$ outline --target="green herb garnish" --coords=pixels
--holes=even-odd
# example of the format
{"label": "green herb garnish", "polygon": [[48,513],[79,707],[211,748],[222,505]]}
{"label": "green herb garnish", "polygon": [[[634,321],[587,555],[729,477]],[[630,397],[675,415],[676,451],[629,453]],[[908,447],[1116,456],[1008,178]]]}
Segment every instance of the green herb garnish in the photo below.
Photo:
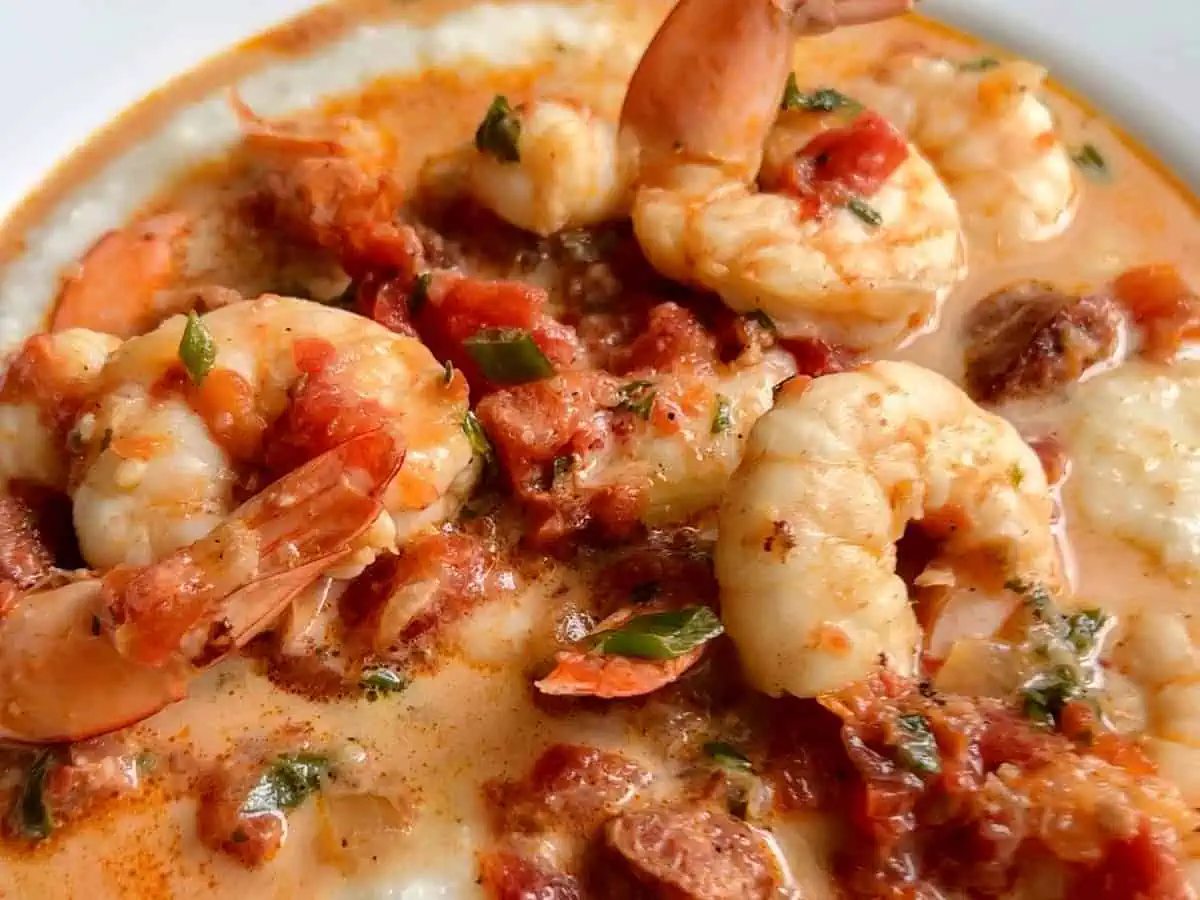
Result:
{"label": "green herb garnish", "polygon": [[281,756],[267,768],[247,797],[241,808],[241,813],[247,815],[295,809],[311,794],[319,790],[323,779],[329,775],[332,766],[327,758],[316,754],[302,753]]}
{"label": "green herb garnish", "polygon": [[900,715],[895,722],[900,739],[896,747],[898,761],[907,769],[918,774],[935,775],[941,772],[940,754],[936,740],[925,717],[918,714]]}
{"label": "green herb garnish", "polygon": [[503,95],[496,95],[486,113],[475,134],[475,146],[482,153],[486,153],[503,163],[516,163],[520,161],[519,142],[521,131],[520,120]]}
{"label": "green herb garnish", "polygon": [[400,692],[407,688],[410,682],[408,678],[392,669],[385,667],[373,667],[364,669],[360,677],[359,683],[367,700],[374,701],[383,696]]}
{"label": "green herb garnish", "polygon": [[485,328],[464,341],[464,345],[486,378],[495,384],[504,385],[521,384],[553,376],[554,368],[528,331],[516,329]]}
{"label": "green herb garnish", "polygon": [[1098,609],[1088,609],[1066,616],[1067,634],[1067,639],[1079,655],[1086,656],[1094,650],[1100,637],[1109,621],[1109,617]]}
{"label": "green herb garnish", "polygon": [[863,110],[862,104],[837,90],[830,88],[822,88],[807,94],[799,90],[795,74],[790,72],[780,106],[784,110],[802,110],[812,112],[831,112],[841,110],[856,112]]}
{"label": "green herb garnish", "polygon": [[428,301],[429,291],[432,281],[432,274],[427,272],[416,276],[408,296],[407,309],[410,318],[415,319]]}
{"label": "green herb garnish", "polygon": [[965,72],[985,72],[996,68],[1000,66],[1000,61],[993,57],[984,56],[976,59],[963,62],[958,65],[959,70]]}
{"label": "green herb garnish", "polygon": [[883,217],[877,210],[860,198],[855,197],[850,199],[846,202],[846,208],[866,224],[875,227],[880,227],[883,223]]}
{"label": "green herb garnish", "polygon": [[217,354],[217,348],[212,336],[203,323],[199,315],[194,310],[188,312],[186,324],[178,348],[178,355],[194,384],[200,385],[213,367]]}
{"label": "green herb garnish", "polygon": [[39,841],[49,837],[54,827],[53,817],[45,798],[45,785],[48,774],[55,761],[54,751],[43,751],[36,756],[26,774],[14,812],[15,826],[20,835],[30,840]]}
{"label": "green herb garnish", "polygon": [[462,426],[464,432],[468,438],[471,447],[475,455],[479,456],[490,462],[493,458],[493,448],[483,427],[476,416],[472,411],[467,411],[464,416]]}
{"label": "green herb garnish", "polygon": [[1077,167],[1086,175],[1094,180],[1107,180],[1111,173],[1107,162],[1095,145],[1089,143],[1085,143],[1071,154],[1071,158]]}
{"label": "green herb garnish", "polygon": [[731,402],[727,396],[717,394],[710,430],[713,435],[724,433],[732,426],[732,413]]}
{"label": "green herb garnish", "polygon": [[634,413],[643,419],[648,420],[650,416],[656,394],[653,383],[648,381],[633,381],[623,386],[619,391],[620,399],[617,405],[618,410]]}
{"label": "green herb garnish", "polygon": [[752,762],[731,744],[721,741],[712,741],[704,744],[703,748],[705,752],[717,765],[726,770],[740,772],[752,772]]}
{"label": "green herb garnish", "polygon": [[1082,695],[1083,689],[1076,672],[1069,666],[1062,665],[1054,667],[1049,671],[1035,676],[1026,683],[1021,692],[1023,710],[1026,716],[1048,727],[1055,727],[1066,703]]}
{"label": "green herb garnish", "polygon": [[680,610],[642,615],[632,618],[617,628],[594,635],[591,640],[592,649],[600,654],[646,659],[673,659],[686,654],[723,633],[723,626],[711,609],[701,606],[692,606]]}

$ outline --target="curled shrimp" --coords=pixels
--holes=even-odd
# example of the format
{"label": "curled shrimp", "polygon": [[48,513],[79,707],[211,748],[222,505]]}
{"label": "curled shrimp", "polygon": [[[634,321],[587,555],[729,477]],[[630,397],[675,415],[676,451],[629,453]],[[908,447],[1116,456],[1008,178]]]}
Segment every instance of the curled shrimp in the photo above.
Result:
{"label": "curled shrimp", "polygon": [[140,219],[123,228],[108,232],[95,243],[73,270],[66,275],[56,301],[50,330],[84,328],[125,338],[144,332],[169,315],[182,311],[179,304],[187,298],[168,290],[184,267],[190,225],[188,215],[178,212],[168,212]]}
{"label": "curled shrimp", "polygon": [[775,407],[754,426],[745,457],[732,480],[719,515],[715,568],[721,592],[723,621],[740,654],[751,684],[768,693],[810,697],[866,677],[882,662],[901,673],[913,671],[919,629],[904,582],[896,571],[896,543],[910,522],[933,524],[946,534],[938,563],[981,562],[995,571],[997,585],[1011,579],[1044,586],[1052,593],[1061,589],[1061,568],[1051,524],[1053,501],[1037,456],[1009,423],[980,409],[957,387],[939,375],[908,363],[878,362],[855,371],[821,377],[799,390],[783,390]]}
{"label": "curled shrimp", "polygon": [[993,243],[1045,241],[1060,235],[1072,222],[1080,193],[1068,150],[1055,130],[1053,116],[1038,95],[1045,82],[1046,71],[1035,64],[1019,60],[972,66],[920,53],[907,52],[887,61],[871,79],[855,88],[855,94],[877,106],[920,147],[949,186],[974,237]]}
{"label": "curled shrimp", "polygon": [[261,164],[261,199],[272,220],[295,239],[330,250],[352,274],[363,268],[401,268],[407,271],[421,246],[412,230],[396,222],[404,192],[389,167],[395,151],[386,134],[361,120],[345,116],[315,125],[301,121],[262,119],[234,95],[232,102],[248,146]]}
{"label": "curled shrimp", "polygon": [[[342,441],[382,427],[404,436],[406,461],[383,495],[385,514],[364,538],[360,566],[422,527],[454,514],[480,471],[463,425],[468,409],[467,385],[460,372],[447,371],[417,339],[393,332],[354,313],[299,299],[268,296],[227,306],[190,321],[176,316],[150,333],[128,341],[109,359],[94,399],[74,425],[74,441],[80,450],[71,489],[76,531],[85,560],[101,570],[120,564],[147,565],[207,534],[230,514],[248,485],[284,473]],[[181,340],[189,327],[208,336],[214,352],[211,369],[197,381],[180,358]]]}
{"label": "curled shrimp", "polygon": [[[796,33],[893,15],[910,7],[904,0],[822,5],[821,9],[844,16],[813,18],[813,4],[792,12],[765,0],[735,4],[683,0],[663,25],[635,72],[621,115],[621,139],[636,157],[637,180],[632,209],[633,228],[649,261],[666,276],[717,292],[734,310],[766,312],[786,337],[811,337],[864,350],[895,343],[932,321],[944,297],[964,274],[964,250],[956,205],[927,162],[878,116],[867,111],[858,120],[844,121],[840,114],[788,113],[775,124]],[[760,173],[767,143],[776,145]]]}
{"label": "curled shrimp", "polygon": [[104,575],[19,595],[0,618],[0,739],[31,743],[79,740],[118,729],[147,717],[185,694],[191,676],[245,643],[273,622],[294,596],[351,552],[355,540],[378,517],[381,495],[404,458],[398,442],[382,430],[353,439],[297,469],[247,502],[209,535],[149,566],[119,567]]}
{"label": "curled shrimp", "polygon": [[80,328],[33,336],[9,359],[0,379],[0,487],[16,480],[61,490],[66,488],[69,459],[65,439],[70,423],[94,390],[107,359],[120,343],[116,337]]}
{"label": "curled shrimp", "polygon": [[616,125],[581,104],[541,98],[507,111],[503,98],[496,98],[488,116],[502,116],[516,133],[510,147],[489,149],[483,140],[469,153],[468,178],[471,194],[484,206],[516,227],[545,236],[565,229],[589,226],[621,218],[627,213],[627,195],[631,180],[619,153]]}

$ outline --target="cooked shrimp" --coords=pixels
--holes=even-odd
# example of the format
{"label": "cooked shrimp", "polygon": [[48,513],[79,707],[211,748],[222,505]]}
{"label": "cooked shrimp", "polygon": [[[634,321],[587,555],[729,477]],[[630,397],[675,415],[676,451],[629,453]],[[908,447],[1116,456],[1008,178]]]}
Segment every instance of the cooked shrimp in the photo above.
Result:
{"label": "cooked shrimp", "polygon": [[[649,261],[667,276],[713,290],[735,310],[766,312],[785,336],[817,338],[862,350],[895,343],[932,321],[943,298],[964,274],[963,247],[957,207],[926,161],[881,119],[870,112],[849,123],[841,114],[788,113],[771,134],[791,57],[794,33],[812,29],[812,3],[791,12],[766,0],[736,4],[683,0],[663,25],[635,72],[622,113],[621,138],[635,156],[637,177],[632,214],[635,233]],[[822,5],[845,25],[896,14],[911,6],[904,0]],[[776,147],[761,178],[771,193],[753,187],[769,136]]]}
{"label": "cooked shrimp", "polygon": [[484,206],[516,227],[545,236],[564,229],[594,225],[627,215],[627,196],[630,180],[620,161],[616,125],[581,105],[548,99],[532,101],[509,111],[503,97],[497,97],[481,127],[469,163],[469,183],[472,194]]}
{"label": "cooked shrimp", "polygon": [[902,673],[912,671],[919,632],[904,582],[896,572],[896,543],[910,522],[929,522],[949,533],[942,547],[941,567],[963,559],[991,561],[999,583],[1009,579],[1043,585],[1053,593],[1061,588],[1060,564],[1051,525],[1053,503],[1038,458],[1009,423],[978,408],[961,390],[939,375],[908,363],[880,362],[857,370],[818,378],[801,390],[784,390],[775,406],[754,428],[745,457],[730,484],[719,516],[715,568],[721,591],[723,620],[754,686],[773,695],[785,692],[806,698],[866,677],[881,662]]}
{"label": "cooked shrimp", "polygon": [[1026,61],[1011,61],[992,66],[970,66],[918,53],[905,53],[887,62],[873,78],[853,89],[856,96],[880,109],[921,148],[950,187],[973,235],[994,242],[1043,241],[1060,235],[1073,219],[1080,191],[1067,148],[1056,132],[1052,114],[1038,96],[1047,75],[1044,69]]}
{"label": "cooked shrimp", "polygon": [[64,281],[51,322],[51,330],[85,328],[125,338],[144,332],[168,316],[185,310],[183,295],[167,290],[184,267],[189,223],[187,214],[170,212],[139,220],[121,229],[108,232],[98,240]]}
{"label": "cooked shrimp", "polygon": [[9,361],[0,380],[0,488],[14,479],[63,490],[66,486],[68,462],[66,432],[79,408],[95,387],[106,360],[121,342],[116,337],[82,329],[72,329],[49,334],[40,334],[28,339]]}
{"label": "cooked shrimp", "polygon": [[1177,582],[1188,584],[1200,578],[1200,361],[1182,361],[1170,366],[1132,362],[1081,384],[1073,397],[1069,426],[1064,435],[1075,465],[1067,490],[1068,498],[1091,525],[1133,543],[1154,557]]}
{"label": "cooked shrimp", "polygon": [[21,595],[0,619],[0,739],[37,743],[84,739],[129,725],[184,697],[191,675],[242,645],[273,622],[294,596],[353,551],[354,540],[379,517],[380,498],[404,458],[397,441],[382,430],[357,437],[302,466],[249,501],[206,537],[147,567],[118,567],[100,579],[94,577]]}
{"label": "cooked shrimp", "polygon": [[1200,808],[1200,648],[1186,612],[1148,612],[1133,617],[1113,654],[1113,662],[1118,672],[1130,681],[1140,693],[1141,705],[1137,731],[1144,735],[1144,746],[1164,776],[1178,787],[1191,806]]}
{"label": "cooked shrimp", "polygon": [[301,121],[261,119],[235,97],[233,101],[249,146],[262,163],[262,198],[277,225],[299,240],[331,250],[351,274],[362,268],[407,268],[421,247],[413,231],[396,222],[403,191],[389,169],[395,151],[387,135],[364,121],[348,117],[312,124]]}
{"label": "cooked shrimp", "polygon": [[109,361],[94,406],[81,416],[76,431],[84,448],[73,490],[75,527],[85,559],[93,566],[147,565],[205,535],[233,511],[240,479],[287,471],[341,440],[383,426],[401,433],[407,452],[404,465],[383,496],[387,515],[371,530],[361,563],[369,562],[374,550],[388,548],[420,527],[454,513],[478,472],[463,422],[467,409],[467,387],[460,373],[446,371],[419,342],[352,313],[302,300],[270,296],[225,307],[197,319],[215,347],[214,367],[195,385],[182,366],[179,350],[186,320],[176,316],[149,334],[127,341]]}

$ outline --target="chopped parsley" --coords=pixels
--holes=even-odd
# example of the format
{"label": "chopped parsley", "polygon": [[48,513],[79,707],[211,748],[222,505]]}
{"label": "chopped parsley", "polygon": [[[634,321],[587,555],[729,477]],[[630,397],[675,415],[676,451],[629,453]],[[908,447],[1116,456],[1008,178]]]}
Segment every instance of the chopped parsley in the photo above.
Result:
{"label": "chopped parsley", "polygon": [[519,142],[522,123],[503,95],[496,95],[489,107],[475,134],[475,145],[479,152],[488,154],[503,163],[516,163],[520,161]]}
{"label": "chopped parsley", "polygon": [[427,272],[417,275],[410,290],[407,305],[409,317],[415,319],[428,301],[429,291],[432,281],[432,274]]}
{"label": "chopped parsley", "polygon": [[1095,145],[1090,143],[1085,143],[1071,154],[1072,161],[1085,175],[1094,180],[1107,180],[1111,174],[1108,163]]}
{"label": "chopped parsley", "polygon": [[868,204],[860,198],[855,197],[850,199],[846,203],[846,208],[866,224],[873,227],[880,227],[883,223],[883,217],[876,209]]}
{"label": "chopped parsley", "polygon": [[900,715],[896,721],[898,741],[896,745],[897,758],[900,764],[910,771],[924,775],[935,775],[941,772],[940,754],[936,740],[925,717],[919,714]]}
{"label": "chopped parsley", "polygon": [[1095,650],[1099,640],[1109,622],[1109,617],[1098,609],[1088,609],[1066,616],[1067,633],[1066,637],[1077,653],[1084,657]]}
{"label": "chopped parsley", "polygon": [[703,745],[704,752],[719,766],[724,769],[737,772],[751,772],[753,767],[750,760],[732,745],[722,741],[710,741]]}
{"label": "chopped parsley", "polygon": [[476,416],[472,411],[467,411],[464,416],[462,426],[464,432],[468,438],[471,447],[475,455],[482,457],[489,462],[493,459],[493,448],[483,427]]}
{"label": "chopped parsley", "polygon": [[619,390],[620,399],[615,409],[634,414],[647,421],[652,411],[656,393],[652,382],[639,380],[628,383]]}
{"label": "chopped parsley", "polygon": [[193,310],[188,313],[185,326],[178,349],[178,356],[194,384],[200,385],[213,367],[217,354],[217,348],[212,336],[197,313]]}
{"label": "chopped parsley", "polygon": [[821,88],[807,94],[800,90],[794,72],[789,74],[781,104],[782,110],[802,110],[812,112],[830,112],[842,110],[853,112],[861,111],[863,107],[859,102],[832,88]]}
{"label": "chopped parsley", "polygon": [[985,56],[963,62],[958,65],[959,70],[965,72],[983,72],[991,70],[1000,66],[1000,60],[993,57]]}
{"label": "chopped parsley", "polygon": [[35,841],[43,840],[49,837],[54,827],[53,818],[45,797],[46,779],[56,760],[54,752],[49,750],[38,753],[26,773],[13,813],[14,827],[22,837]]}
{"label": "chopped parsley", "polygon": [[268,767],[251,790],[241,808],[241,814],[250,815],[295,809],[310,795],[320,789],[323,779],[329,776],[331,768],[328,758],[315,754],[302,753],[281,756]]}
{"label": "chopped parsley", "polygon": [[408,678],[392,669],[385,667],[371,667],[363,670],[359,683],[367,700],[374,701],[384,696],[399,693],[408,687],[410,682]]}
{"label": "chopped parsley", "polygon": [[732,414],[731,403],[728,397],[718,393],[715,402],[715,406],[710,430],[713,435],[721,434],[729,430],[732,425]]}
{"label": "chopped parsley", "polygon": [[1021,696],[1024,714],[1029,718],[1048,727],[1055,727],[1066,703],[1083,696],[1084,690],[1076,670],[1070,666],[1058,665],[1045,672],[1037,674],[1022,687]]}
{"label": "chopped parsley", "polygon": [[710,608],[702,606],[692,606],[677,610],[635,616],[616,628],[593,635],[590,640],[592,651],[606,655],[659,660],[677,658],[690,652],[723,633],[723,625]]}

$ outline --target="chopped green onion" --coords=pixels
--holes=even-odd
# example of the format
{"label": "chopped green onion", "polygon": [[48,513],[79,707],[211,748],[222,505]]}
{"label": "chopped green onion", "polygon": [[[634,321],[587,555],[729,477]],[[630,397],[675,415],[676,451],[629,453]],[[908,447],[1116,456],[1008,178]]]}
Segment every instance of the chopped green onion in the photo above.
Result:
{"label": "chopped green onion", "polygon": [[506,385],[521,384],[549,377],[554,374],[554,368],[535,341],[530,332],[518,329],[485,328],[464,341],[464,345],[486,378],[495,384]]}
{"label": "chopped green onion", "polygon": [[592,638],[592,649],[600,654],[646,659],[673,659],[686,654],[723,633],[723,626],[711,609],[701,606],[692,606],[679,610],[635,616],[617,628],[599,633]]}
{"label": "chopped green onion", "polygon": [[993,57],[984,56],[973,60],[970,60],[960,63],[958,67],[960,71],[967,72],[985,72],[996,68],[1000,66],[1000,61]]}
{"label": "chopped green onion", "polygon": [[327,758],[314,754],[302,753],[282,756],[269,766],[251,790],[241,808],[242,814],[247,815],[296,809],[310,794],[320,790],[322,779],[329,775],[332,766]]}
{"label": "chopped green onion", "polygon": [[1086,175],[1094,180],[1107,180],[1111,173],[1107,162],[1095,145],[1086,143],[1072,153],[1071,158],[1078,168]]}
{"label": "chopped green onion", "polygon": [[924,716],[916,714],[898,716],[896,723],[900,738],[896,748],[898,760],[908,770],[921,774],[933,775],[941,773],[940,756],[936,740]]}
{"label": "chopped green onion", "polygon": [[475,134],[475,145],[479,152],[489,154],[502,163],[516,163],[520,161],[519,142],[521,131],[521,122],[504,96],[496,94]]}
{"label": "chopped green onion", "polygon": [[866,224],[876,228],[883,224],[883,217],[879,212],[860,198],[852,198],[846,202],[846,208]]}
{"label": "chopped green onion", "polygon": [[178,349],[178,355],[193,383],[199,385],[213,367],[217,354],[216,344],[198,314],[194,311],[189,311],[186,323]]}
{"label": "chopped green onion", "polygon": [[45,797],[45,783],[50,770],[55,761],[55,752],[47,750],[37,755],[26,774],[14,812],[15,826],[20,835],[30,840],[39,841],[49,837],[54,827],[53,818]]}
{"label": "chopped green onion", "polygon": [[363,670],[359,683],[367,699],[373,701],[383,696],[400,692],[407,688],[410,682],[405,676],[387,667],[371,667]]}
{"label": "chopped green onion", "polygon": [[429,291],[432,280],[432,274],[427,272],[416,276],[409,294],[407,305],[409,317],[415,319],[428,301]]}
{"label": "chopped green onion", "polygon": [[706,754],[720,767],[730,771],[747,772],[752,771],[751,761],[743,754],[730,744],[722,741],[712,741],[704,744],[703,748]]}
{"label": "chopped green onion", "polygon": [[710,430],[712,434],[720,434],[730,429],[732,425],[732,415],[731,402],[728,397],[718,394],[716,398],[714,411]]}
{"label": "chopped green onion", "polygon": [[475,455],[482,457],[489,462],[493,459],[493,448],[483,427],[473,412],[467,411],[464,416],[462,426],[464,432],[467,436],[471,447]]}
{"label": "chopped green onion", "polygon": [[793,110],[798,109],[811,112],[831,112],[841,110],[856,112],[863,110],[862,104],[837,90],[830,88],[821,88],[809,93],[800,92],[794,72],[789,74],[781,104],[782,110]]}
{"label": "chopped green onion", "polygon": [[653,383],[648,381],[633,381],[623,386],[619,391],[620,400],[616,408],[619,410],[634,413],[643,419],[648,420],[650,416],[656,394]]}

